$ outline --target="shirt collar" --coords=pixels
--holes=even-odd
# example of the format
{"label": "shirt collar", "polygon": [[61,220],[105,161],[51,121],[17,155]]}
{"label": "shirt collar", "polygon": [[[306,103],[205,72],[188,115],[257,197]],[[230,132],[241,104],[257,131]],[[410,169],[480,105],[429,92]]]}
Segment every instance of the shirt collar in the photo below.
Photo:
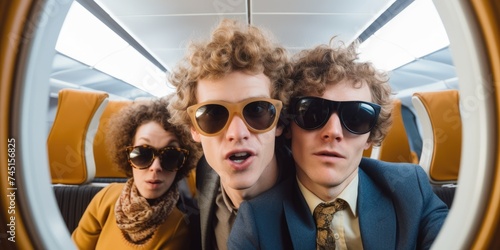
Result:
{"label": "shirt collar", "polygon": [[222,185],[220,185],[221,196],[222,196],[224,203],[226,207],[229,211],[230,213],[234,213],[236,214],[238,210],[233,204],[230,198],[229,198]]}
{"label": "shirt collar", "polygon": [[297,177],[298,186],[305,199],[310,211],[312,215],[316,206],[323,202],[331,202],[338,198],[345,200],[349,205],[350,210],[355,217],[357,217],[357,204],[358,186],[359,178],[357,173],[353,179],[343,191],[334,199],[330,201],[324,201],[322,200],[306,188],[300,181]]}

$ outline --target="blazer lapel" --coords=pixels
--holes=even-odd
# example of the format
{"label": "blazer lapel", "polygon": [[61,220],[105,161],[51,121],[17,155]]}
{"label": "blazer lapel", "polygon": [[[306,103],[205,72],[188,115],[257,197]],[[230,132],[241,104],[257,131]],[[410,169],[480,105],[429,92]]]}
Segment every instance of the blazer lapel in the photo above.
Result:
{"label": "blazer lapel", "polygon": [[364,249],[396,249],[396,215],[392,201],[386,196],[382,192],[360,167],[359,169],[358,207],[359,221],[362,241]]}
{"label": "blazer lapel", "polygon": [[283,205],[287,224],[294,250],[295,249],[316,249],[316,227],[309,209],[303,196],[299,189],[295,177],[292,186],[293,191],[288,195],[287,199],[284,199]]}
{"label": "blazer lapel", "polygon": [[201,239],[203,249],[208,249],[212,248],[213,227],[212,223],[214,214],[215,197],[216,197],[220,183],[219,178],[217,174],[208,164],[203,157],[197,167],[197,182],[200,184],[197,186],[198,200],[198,205],[200,209],[200,217]]}

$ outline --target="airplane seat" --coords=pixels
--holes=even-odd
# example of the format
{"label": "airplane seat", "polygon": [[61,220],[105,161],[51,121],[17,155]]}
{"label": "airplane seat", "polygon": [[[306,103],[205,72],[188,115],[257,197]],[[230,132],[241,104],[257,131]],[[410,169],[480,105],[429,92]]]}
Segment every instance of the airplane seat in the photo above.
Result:
{"label": "airplane seat", "polygon": [[53,184],[70,184],[77,185],[89,183],[95,178],[95,167],[94,154],[92,148],[95,135],[101,115],[107,102],[108,94],[103,92],[94,92],[71,89],[64,89],[59,92],[58,105],[56,115],[47,140],[49,164],[52,181]]}
{"label": "airplane seat", "polygon": [[132,104],[132,101],[128,100],[109,100],[109,101],[100,119],[99,124],[93,146],[93,150],[95,157],[96,173],[95,177],[94,182],[99,183],[126,182],[127,177],[124,173],[120,171],[118,167],[110,158],[105,141],[105,136],[107,132],[108,128],[109,121],[112,115],[119,111],[128,105]]}
{"label": "airplane seat", "polygon": [[189,195],[191,196],[189,197],[196,197],[197,192],[196,191],[196,168],[193,168],[189,173],[184,179],[184,183],[185,182],[187,186],[187,190],[185,190],[185,193]]}
{"label": "airplane seat", "polygon": [[443,91],[414,93],[412,99],[413,104],[422,126],[423,146],[419,164],[423,167],[435,189],[436,194],[437,194],[451,205],[458,178],[460,163],[461,148],[462,128],[459,104],[459,92],[456,90],[445,90]]}
{"label": "airplane seat", "polygon": [[92,148],[95,132],[98,126],[98,122],[107,102],[108,94],[103,92],[94,92],[71,89],[64,89],[59,92],[58,105],[56,115],[47,140],[48,156],[50,169],[54,192],[62,217],[63,217],[70,232],[76,227],[88,204],[93,197],[104,186],[98,185],[90,184],[94,178],[95,174],[95,168],[94,157]]}
{"label": "airplane seat", "polygon": [[371,146],[363,151],[363,157],[365,157],[370,158],[372,153],[373,148],[372,144]]}
{"label": "airplane seat", "polygon": [[380,146],[372,148],[370,157],[376,159],[389,162],[405,162],[418,164],[418,158],[416,153],[411,150],[407,134],[405,128],[402,116],[401,109],[401,100],[395,99],[393,103],[392,117],[393,121],[390,129]]}
{"label": "airplane seat", "polygon": [[57,203],[62,216],[70,233],[71,234],[77,226],[87,207],[90,202],[93,198],[100,190],[106,186],[105,184],[100,185],[96,184],[88,184],[84,185],[54,185],[53,188]]}

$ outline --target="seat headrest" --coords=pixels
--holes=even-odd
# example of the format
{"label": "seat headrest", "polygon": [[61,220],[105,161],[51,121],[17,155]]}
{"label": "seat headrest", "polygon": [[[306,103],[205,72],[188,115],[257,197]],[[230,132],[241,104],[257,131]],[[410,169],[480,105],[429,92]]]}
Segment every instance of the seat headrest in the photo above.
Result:
{"label": "seat headrest", "polygon": [[105,142],[105,136],[107,133],[109,121],[112,115],[116,114],[118,112],[123,108],[133,103],[133,101],[121,100],[110,100],[107,105],[100,119],[99,125],[94,142],[93,149],[95,158],[96,170],[95,178],[124,178],[126,177],[125,173],[121,172],[116,165],[111,159],[108,153],[107,146]]}
{"label": "seat headrest", "polygon": [[103,92],[95,92],[71,89],[64,89],[59,92],[58,104],[56,115],[47,140],[48,154],[52,183],[57,184],[81,184],[91,182],[95,175],[95,167],[93,151],[93,143],[99,120],[102,113],[107,102],[108,94]]}
{"label": "seat headrest", "polygon": [[412,98],[412,102],[414,106],[422,126],[423,146],[419,164],[421,165],[428,174],[431,182],[438,184],[457,183],[461,157],[462,127],[459,103],[459,92],[456,90],[448,90],[444,91],[415,93]]}
{"label": "seat headrest", "polygon": [[411,150],[402,115],[401,106],[401,101],[397,99],[393,100],[392,120],[392,124],[386,136],[379,147],[373,147],[371,158],[379,159],[383,161],[392,162],[399,162],[418,163],[418,158],[415,153],[411,151]]}

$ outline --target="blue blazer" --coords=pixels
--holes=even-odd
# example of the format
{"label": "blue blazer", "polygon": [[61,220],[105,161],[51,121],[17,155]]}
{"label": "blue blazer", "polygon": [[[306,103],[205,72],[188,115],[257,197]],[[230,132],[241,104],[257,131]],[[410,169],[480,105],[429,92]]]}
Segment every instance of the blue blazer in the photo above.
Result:
{"label": "blue blazer", "polygon": [[[359,167],[358,212],[363,249],[429,249],[437,235],[448,213],[448,208],[433,192],[426,174],[420,166],[406,163],[389,163],[363,157]],[[254,199],[241,204],[228,241],[228,249],[316,249],[316,227],[312,216],[304,198],[300,191],[295,176]]]}

